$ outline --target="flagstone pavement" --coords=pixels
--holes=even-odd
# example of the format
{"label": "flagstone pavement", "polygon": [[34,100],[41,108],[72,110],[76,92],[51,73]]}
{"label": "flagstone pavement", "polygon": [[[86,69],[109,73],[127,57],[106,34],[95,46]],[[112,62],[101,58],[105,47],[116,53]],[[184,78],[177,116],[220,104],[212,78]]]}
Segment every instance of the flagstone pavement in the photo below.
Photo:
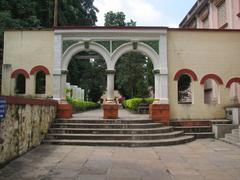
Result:
{"label": "flagstone pavement", "polygon": [[69,146],[41,145],[29,152],[13,161],[0,170],[0,179],[3,180],[75,180],[240,180],[240,148],[214,139],[203,139],[182,145],[162,147],[140,148],[103,147]]}

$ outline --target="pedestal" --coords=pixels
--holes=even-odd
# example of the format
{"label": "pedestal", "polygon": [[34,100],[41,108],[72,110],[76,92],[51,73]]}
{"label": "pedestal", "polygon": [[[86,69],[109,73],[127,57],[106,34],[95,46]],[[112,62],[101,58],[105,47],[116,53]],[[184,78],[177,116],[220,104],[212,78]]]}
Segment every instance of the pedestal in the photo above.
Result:
{"label": "pedestal", "polygon": [[116,104],[103,104],[103,107],[104,119],[117,119],[118,117],[118,105]]}
{"label": "pedestal", "polygon": [[67,119],[71,118],[73,113],[72,106],[70,104],[66,103],[62,104],[58,104],[57,111],[57,118],[67,118]]}
{"label": "pedestal", "polygon": [[170,114],[169,105],[170,104],[151,104],[149,107],[149,115],[152,120],[158,122],[163,123],[165,125],[169,125]]}

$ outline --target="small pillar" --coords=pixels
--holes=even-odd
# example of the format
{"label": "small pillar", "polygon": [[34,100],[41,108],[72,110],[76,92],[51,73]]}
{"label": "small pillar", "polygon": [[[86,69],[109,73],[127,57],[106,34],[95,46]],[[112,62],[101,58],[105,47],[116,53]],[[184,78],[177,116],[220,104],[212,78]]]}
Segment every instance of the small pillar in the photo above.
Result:
{"label": "small pillar", "polygon": [[68,119],[72,117],[73,111],[72,105],[71,105],[64,101],[63,101],[59,102],[59,103],[57,107],[57,118],[64,118]]}
{"label": "small pillar", "polygon": [[115,70],[108,70],[106,71],[107,75],[107,100],[103,105],[103,115],[104,119],[117,119],[118,117],[118,105],[114,100],[114,80]]}
{"label": "small pillar", "polygon": [[157,122],[162,123],[165,125],[169,125],[170,113],[169,104],[159,104],[155,103],[157,104],[150,104],[149,109],[149,115],[151,120],[152,118],[152,120]]}
{"label": "small pillar", "polygon": [[162,72],[162,74],[161,75],[160,70],[154,70],[155,84],[155,99],[154,103],[149,106],[149,115],[151,120],[162,123],[165,125],[169,125],[170,115],[170,108],[168,100],[168,78],[167,73]]}

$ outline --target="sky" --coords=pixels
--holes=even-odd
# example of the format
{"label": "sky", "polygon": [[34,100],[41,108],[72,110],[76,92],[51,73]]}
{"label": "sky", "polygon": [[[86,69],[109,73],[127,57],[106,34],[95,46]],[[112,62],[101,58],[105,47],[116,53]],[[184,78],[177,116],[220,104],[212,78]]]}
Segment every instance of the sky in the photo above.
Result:
{"label": "sky", "polygon": [[178,27],[179,24],[197,0],[95,0],[94,5],[99,9],[99,13],[97,13],[98,20],[97,25],[102,27],[104,24],[104,14],[110,11],[116,12],[121,11],[126,15],[126,21],[130,21],[131,19],[137,22],[137,26],[159,26]]}

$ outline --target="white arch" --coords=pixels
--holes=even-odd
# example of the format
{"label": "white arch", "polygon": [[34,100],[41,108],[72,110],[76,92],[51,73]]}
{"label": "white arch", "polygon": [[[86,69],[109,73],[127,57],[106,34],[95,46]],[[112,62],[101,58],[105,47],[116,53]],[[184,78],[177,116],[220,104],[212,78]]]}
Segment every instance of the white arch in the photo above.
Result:
{"label": "white arch", "polygon": [[[143,43],[140,43],[139,41],[136,52],[137,51],[141,52],[147,55],[151,60],[153,64],[154,68],[155,69],[159,69],[159,62],[160,58],[158,54],[149,46]],[[133,51],[133,45],[131,41],[130,43],[129,43],[122,45],[115,50],[112,56],[111,69],[115,69],[115,66],[120,57],[124,54],[128,52]]]}
{"label": "white arch", "polygon": [[89,43],[89,47],[90,48],[86,49],[83,42],[79,42],[69,47],[64,53],[62,58],[61,69],[63,70],[67,70],[69,64],[73,56],[82,51],[94,51],[100,54],[104,59],[106,63],[108,69],[109,66],[110,68],[110,58],[111,60],[110,54],[104,47],[96,43],[92,42]]}

